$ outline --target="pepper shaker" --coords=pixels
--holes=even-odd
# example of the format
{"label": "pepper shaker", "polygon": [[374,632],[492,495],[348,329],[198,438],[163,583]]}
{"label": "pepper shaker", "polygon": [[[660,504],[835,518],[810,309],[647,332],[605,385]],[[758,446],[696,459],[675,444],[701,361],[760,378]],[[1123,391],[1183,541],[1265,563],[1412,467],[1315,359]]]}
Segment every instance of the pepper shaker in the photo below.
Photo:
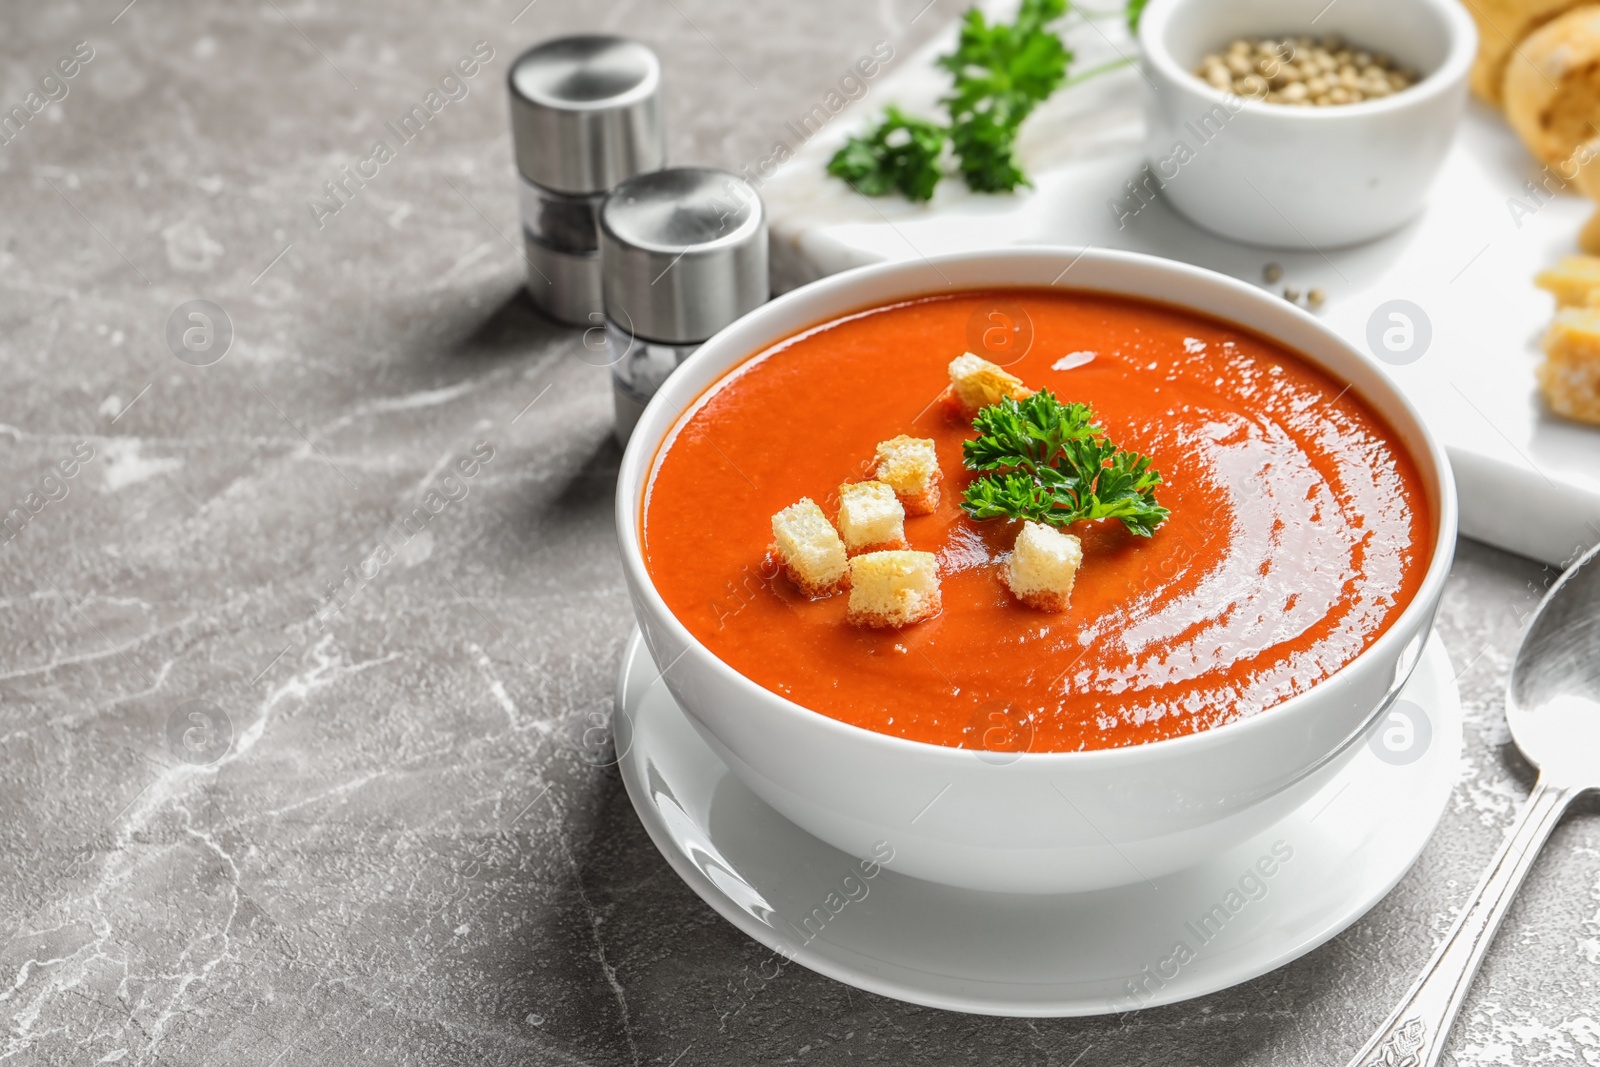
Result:
{"label": "pepper shaker", "polygon": [[643,44],[618,36],[586,35],[552,39],[533,47],[514,62],[508,75],[514,152],[520,179],[520,201],[530,296],[543,311],[566,324],[592,325],[603,308],[597,215],[608,191],[623,179],[663,166],[665,147],[660,90],[660,64],[654,53]]}
{"label": "pepper shaker", "polygon": [[769,299],[768,238],[765,208],[755,188],[738,176],[720,170],[685,167],[638,175],[616,186],[601,209],[601,249],[606,336],[610,347],[616,435],[625,444],[646,404],[672,371],[714,333]]}

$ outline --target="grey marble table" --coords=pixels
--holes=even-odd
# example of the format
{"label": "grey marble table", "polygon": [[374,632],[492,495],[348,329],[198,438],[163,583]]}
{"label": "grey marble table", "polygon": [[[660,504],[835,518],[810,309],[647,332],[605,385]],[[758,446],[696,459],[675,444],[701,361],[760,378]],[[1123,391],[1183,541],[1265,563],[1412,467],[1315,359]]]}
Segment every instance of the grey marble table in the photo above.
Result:
{"label": "grey marble table", "polygon": [[[1518,628],[1552,573],[1481,546],[1463,544],[1440,621],[1468,706],[1468,749],[1444,823],[1415,868],[1380,906],[1328,946],[1261,980],[1181,1006],[1094,1020],[1025,1022],[968,1017],[885,1001],[793,967],[747,1000],[739,983],[766,952],[715,915],[676,878],[640,829],[615,770],[588,767],[561,740],[574,723],[607,706],[630,620],[610,520],[616,466],[606,373],[586,363],[580,335],[542,323],[523,297],[503,77],[509,58],[540,36],[586,28],[625,30],[653,44],[666,64],[671,158],[738,168],[767,157],[775,140],[877,39],[905,52],[956,13],[956,0],[737,5],[700,0],[200,3],[112,0],[29,5],[6,0],[0,46],[0,107],[13,114],[0,148],[0,508],[17,516],[0,543],[0,1064],[746,1064],[751,1063],[1344,1064],[1431,952],[1530,782],[1507,743],[1499,696]],[[1559,829],[1479,979],[1452,1048],[1458,1064],[1600,1062],[1600,829],[1591,803]],[[482,40],[493,56],[406,142],[387,130]],[[211,335],[177,309],[195,299],[220,306]]]}

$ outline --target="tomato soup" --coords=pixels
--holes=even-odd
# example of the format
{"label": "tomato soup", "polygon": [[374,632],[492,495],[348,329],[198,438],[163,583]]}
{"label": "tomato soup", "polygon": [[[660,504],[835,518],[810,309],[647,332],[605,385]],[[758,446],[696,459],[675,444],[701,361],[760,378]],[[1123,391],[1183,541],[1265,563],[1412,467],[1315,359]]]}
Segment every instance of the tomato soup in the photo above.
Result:
{"label": "tomato soup", "polygon": [[[1239,328],[1169,306],[1086,292],[1022,289],[929,297],[839,318],[756,354],[712,388],[660,453],[644,506],[644,546],[650,577],[675,616],[713,653],[750,680],[809,709],[874,731],[956,748],[1067,751],[1119,747],[1183,735],[1255,715],[1331,676],[1380,636],[1417,593],[1427,567],[1433,523],[1418,470],[1390,428],[1356,394],[1289,350]],[[1084,555],[1067,611],[1049,614],[1020,605],[999,576],[1019,523],[971,519],[962,512],[962,444],[976,433],[941,401],[950,361],[969,349],[1000,363],[1032,388],[1091,405],[1113,441],[1148,455],[1165,479],[1156,496],[1172,515],[1150,538],[1134,537],[1116,520],[1076,524]],[[945,483],[937,512],[905,519],[910,548],[937,554],[943,601],[939,616],[899,630],[863,630],[845,623],[847,593],[813,601],[799,592],[768,557],[773,513],[808,496],[834,517],[840,483],[868,478],[876,444],[901,434],[934,439]]]}

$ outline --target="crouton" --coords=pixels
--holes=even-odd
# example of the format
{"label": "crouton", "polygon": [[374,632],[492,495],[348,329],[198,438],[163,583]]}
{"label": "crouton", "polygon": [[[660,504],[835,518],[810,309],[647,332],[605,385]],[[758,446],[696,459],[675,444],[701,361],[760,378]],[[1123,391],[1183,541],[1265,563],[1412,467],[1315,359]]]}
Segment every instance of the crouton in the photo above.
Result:
{"label": "crouton", "polygon": [[877,445],[874,474],[877,479],[891,487],[908,515],[926,515],[935,511],[940,498],[941,471],[939,467],[934,441],[901,435]]}
{"label": "crouton", "polygon": [[1551,409],[1562,416],[1600,426],[1600,307],[1559,310],[1542,343],[1547,359],[1538,369],[1537,374],[1541,389]]}
{"label": "crouton", "polygon": [[942,604],[936,557],[931,553],[915,551],[880,551],[854,557],[850,562],[850,593],[846,620],[853,625],[871,628],[887,628],[908,626],[931,618],[941,610]]}
{"label": "crouton", "polygon": [[1000,367],[973,354],[966,353],[951,362],[948,369],[954,398],[964,415],[972,418],[980,410],[1008,397],[1019,400],[1025,399],[1034,393],[1019,380]]}
{"label": "crouton", "polygon": [[820,507],[808,497],[803,499],[779,512],[772,517],[773,543],[772,550],[783,566],[791,581],[809,597],[823,597],[836,593],[849,572],[845,545]]}
{"label": "crouton", "polygon": [[1600,294],[1600,256],[1567,256],[1562,258],[1557,266],[1539,273],[1535,279],[1536,285],[1555,295],[1558,308],[1592,306],[1593,299]]}
{"label": "crouton", "polygon": [[1012,553],[1005,567],[1005,581],[1015,596],[1025,604],[1038,610],[1058,612],[1066,609],[1082,559],[1080,539],[1040,523],[1027,521],[1019,533]]}
{"label": "crouton", "polygon": [[891,487],[880,481],[841,484],[838,524],[848,555],[855,555],[866,552],[905,548],[904,524],[905,510]]}

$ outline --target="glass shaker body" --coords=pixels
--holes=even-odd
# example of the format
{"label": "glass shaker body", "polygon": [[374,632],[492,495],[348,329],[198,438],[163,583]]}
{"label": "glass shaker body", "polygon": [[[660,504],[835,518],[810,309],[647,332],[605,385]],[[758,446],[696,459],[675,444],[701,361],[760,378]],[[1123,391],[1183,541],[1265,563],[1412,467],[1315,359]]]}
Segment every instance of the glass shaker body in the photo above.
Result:
{"label": "glass shaker body", "polygon": [[616,436],[625,444],[645,407],[671,373],[699,347],[700,343],[659,343],[639,338],[607,316],[604,325],[611,370]]}

